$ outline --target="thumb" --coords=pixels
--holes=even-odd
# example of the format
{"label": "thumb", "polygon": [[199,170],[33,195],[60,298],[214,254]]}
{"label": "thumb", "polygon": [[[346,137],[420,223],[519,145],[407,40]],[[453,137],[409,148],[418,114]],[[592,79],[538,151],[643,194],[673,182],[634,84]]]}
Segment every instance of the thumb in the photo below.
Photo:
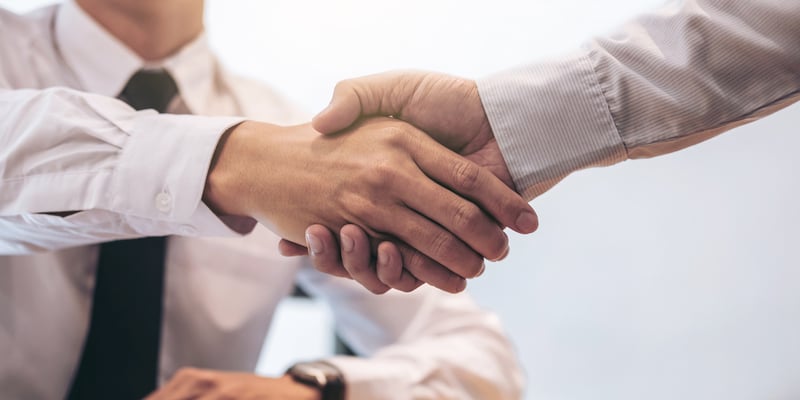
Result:
{"label": "thumb", "polygon": [[331,134],[344,129],[352,125],[362,114],[362,107],[359,92],[349,84],[343,88],[344,83],[338,83],[334,92],[333,97],[329,105],[312,119],[311,123],[313,128],[323,134]]}
{"label": "thumb", "polygon": [[413,86],[402,84],[410,77],[399,73],[385,73],[341,81],[336,85],[332,99],[329,105],[312,119],[312,127],[323,134],[331,134],[346,129],[362,117],[380,115],[388,116],[397,114],[401,111],[410,95],[399,88]]}

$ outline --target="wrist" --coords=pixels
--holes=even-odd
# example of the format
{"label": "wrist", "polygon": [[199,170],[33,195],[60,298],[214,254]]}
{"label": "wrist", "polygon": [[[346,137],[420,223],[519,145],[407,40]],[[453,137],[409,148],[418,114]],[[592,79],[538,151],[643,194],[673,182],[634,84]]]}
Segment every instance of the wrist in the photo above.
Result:
{"label": "wrist", "polygon": [[246,153],[242,150],[256,146],[258,126],[260,124],[252,121],[245,121],[230,128],[221,136],[212,159],[207,177],[203,196],[203,200],[213,212],[221,216],[253,217],[249,205],[249,201],[246,178],[250,176],[243,171],[243,167],[248,163]]}
{"label": "wrist", "polygon": [[292,394],[286,396],[298,400],[324,400],[321,389],[304,384],[297,381],[290,375],[286,374],[277,379],[284,382],[285,387],[290,388],[288,392]]}

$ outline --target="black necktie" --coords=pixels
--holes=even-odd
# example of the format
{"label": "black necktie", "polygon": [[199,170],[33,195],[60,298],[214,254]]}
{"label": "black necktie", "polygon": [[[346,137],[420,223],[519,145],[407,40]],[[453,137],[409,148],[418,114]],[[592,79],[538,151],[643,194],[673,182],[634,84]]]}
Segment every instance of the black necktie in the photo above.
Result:
{"label": "black necktie", "polygon": [[[113,400],[142,399],[156,388],[157,380],[161,325],[166,237],[151,237],[138,239],[114,241],[101,245],[97,269],[90,324],[80,363],[67,398],[71,400]],[[140,71],[133,75],[119,97],[136,109],[152,108],[163,113],[172,99],[177,93],[176,83],[166,71]]]}

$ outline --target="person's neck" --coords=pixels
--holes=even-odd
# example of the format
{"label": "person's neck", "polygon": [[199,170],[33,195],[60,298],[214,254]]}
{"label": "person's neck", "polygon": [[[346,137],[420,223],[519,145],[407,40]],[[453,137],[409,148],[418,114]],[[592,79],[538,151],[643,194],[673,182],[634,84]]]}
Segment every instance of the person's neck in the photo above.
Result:
{"label": "person's neck", "polygon": [[79,6],[109,32],[146,61],[156,61],[166,58],[197,37],[203,31],[203,0],[76,0]]}

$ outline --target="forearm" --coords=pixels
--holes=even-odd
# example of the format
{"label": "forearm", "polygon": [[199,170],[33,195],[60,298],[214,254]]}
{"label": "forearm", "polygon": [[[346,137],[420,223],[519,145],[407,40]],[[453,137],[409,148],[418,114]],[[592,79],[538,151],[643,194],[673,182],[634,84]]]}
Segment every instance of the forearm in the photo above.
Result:
{"label": "forearm", "polygon": [[5,227],[0,242],[4,252],[37,251],[93,243],[126,237],[174,234],[231,234],[230,230],[200,202],[210,160],[220,135],[239,119],[167,115],[150,112],[136,112],[117,100],[62,88],[44,90],[0,90],[0,139],[3,145],[0,154],[0,217]]}
{"label": "forearm", "polygon": [[583,51],[564,59],[517,69],[480,81],[479,88],[493,128],[518,188],[529,198],[535,197],[571,172],[586,167],[612,164],[628,158],[652,157],[681,149],[773,112],[797,100],[800,87],[800,52],[796,44],[800,39],[800,4],[794,2],[756,1],[748,2],[693,0],[635,19],[618,34],[593,41]]}
{"label": "forearm", "polygon": [[347,387],[347,399],[442,399],[515,400],[522,398],[524,379],[520,367],[506,338],[498,332],[491,332],[497,328],[496,321],[486,321],[487,325],[479,330],[464,328],[443,335],[391,345],[365,358],[340,356],[327,360],[342,371]]}
{"label": "forearm", "polygon": [[449,398],[458,399],[520,399],[523,383],[522,372],[514,351],[496,316],[478,308],[467,294],[449,295],[424,285],[412,293],[390,292],[380,296],[371,295],[360,288],[354,282],[321,275],[310,269],[302,269],[298,281],[308,293],[329,300],[336,316],[337,330],[346,342],[360,357],[338,357],[328,360],[339,368],[344,375],[349,399],[396,399],[400,398],[429,399]]}

